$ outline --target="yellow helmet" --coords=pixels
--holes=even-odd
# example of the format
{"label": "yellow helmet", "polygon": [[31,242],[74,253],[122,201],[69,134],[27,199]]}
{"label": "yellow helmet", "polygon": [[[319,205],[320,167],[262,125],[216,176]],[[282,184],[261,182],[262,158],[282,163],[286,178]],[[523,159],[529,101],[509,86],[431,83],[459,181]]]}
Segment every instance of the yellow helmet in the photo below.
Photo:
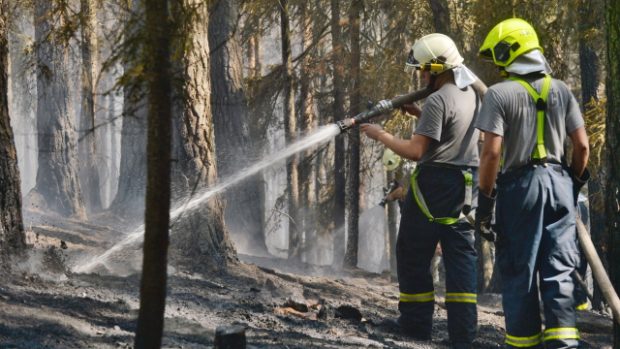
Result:
{"label": "yellow helmet", "polygon": [[397,169],[401,161],[401,157],[393,152],[390,148],[385,148],[385,150],[382,159],[383,164],[388,172]]}
{"label": "yellow helmet", "polygon": [[543,51],[539,44],[538,37],[534,29],[529,23],[522,19],[516,18],[512,18],[503,21],[498,24],[490,31],[479,50],[479,55],[486,59],[492,60],[497,66],[504,67],[509,65],[519,56],[532,50],[537,49]]}

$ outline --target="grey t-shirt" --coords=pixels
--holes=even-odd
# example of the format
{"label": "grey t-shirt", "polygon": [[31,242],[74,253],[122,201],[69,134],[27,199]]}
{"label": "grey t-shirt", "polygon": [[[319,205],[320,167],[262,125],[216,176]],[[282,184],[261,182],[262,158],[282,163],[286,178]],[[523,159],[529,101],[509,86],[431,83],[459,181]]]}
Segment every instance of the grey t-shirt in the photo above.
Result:
{"label": "grey t-shirt", "polygon": [[[536,123],[537,113],[534,100],[523,86],[515,81],[507,80],[490,87],[485,95],[480,112],[474,124],[480,130],[493,133],[503,137],[503,157],[504,161],[502,172],[523,166],[529,162],[536,143]],[[548,159],[560,162],[564,155],[564,143],[567,135],[585,124],[577,102],[575,98],[564,82],[552,78],[551,86],[547,100],[547,108],[545,118],[545,133],[544,140]],[[535,79],[524,77],[539,93],[541,91],[543,79],[539,77]]]}
{"label": "grey t-shirt", "polygon": [[442,163],[460,166],[478,167],[479,159],[477,143],[479,136],[479,131],[473,127],[473,122],[476,112],[476,94],[470,86],[462,90],[453,84],[449,83],[443,85],[440,89],[429,96],[424,104],[419,121],[414,133],[432,138],[434,140],[419,161],[420,164],[427,163]]}

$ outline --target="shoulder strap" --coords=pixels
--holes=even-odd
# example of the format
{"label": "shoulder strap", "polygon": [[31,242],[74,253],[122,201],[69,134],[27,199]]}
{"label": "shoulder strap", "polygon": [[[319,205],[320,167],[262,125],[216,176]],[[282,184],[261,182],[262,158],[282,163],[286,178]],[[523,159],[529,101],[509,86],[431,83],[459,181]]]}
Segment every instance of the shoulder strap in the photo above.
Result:
{"label": "shoulder strap", "polygon": [[544,130],[546,109],[548,96],[551,84],[551,75],[546,74],[543,81],[542,89],[540,94],[527,82],[521,78],[516,76],[511,76],[509,79],[517,82],[524,87],[536,103],[537,115],[537,143],[532,154],[532,159],[545,159],[547,155],[546,149],[544,143]]}

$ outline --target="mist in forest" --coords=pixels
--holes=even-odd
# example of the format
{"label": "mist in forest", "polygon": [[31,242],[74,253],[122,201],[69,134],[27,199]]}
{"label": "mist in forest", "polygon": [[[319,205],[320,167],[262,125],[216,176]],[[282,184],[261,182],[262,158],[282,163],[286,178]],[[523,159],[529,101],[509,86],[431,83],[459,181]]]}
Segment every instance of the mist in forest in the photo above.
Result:
{"label": "mist in forest", "polygon": [[[146,124],[143,106],[127,107],[130,95],[115,84],[128,68],[119,62],[102,69],[113,52],[112,34],[122,21],[117,9],[110,3],[95,11],[92,58],[93,112],[92,120],[84,108],[80,76],[85,72],[80,51],[83,40],[78,37],[70,40],[66,49],[64,70],[56,72],[67,77],[65,104],[71,127],[63,137],[71,139],[71,147],[91,149],[86,153],[80,151],[73,155],[79,184],[79,195],[84,214],[70,216],[88,222],[102,222],[118,226],[127,235],[135,234],[143,223],[144,205],[143,173],[123,172],[123,156],[137,164],[146,164],[146,152],[139,148]],[[287,169],[287,161],[281,161],[265,167],[248,179],[248,185],[257,191],[250,194],[253,200],[250,208],[237,204],[245,200],[243,183],[231,185],[218,194],[225,207],[226,228],[238,253],[266,257],[288,258],[291,229]],[[36,144],[40,134],[37,130],[37,94],[38,78],[35,60],[19,53],[31,48],[35,40],[35,26],[33,9],[22,9],[15,24],[15,35],[10,36],[11,71],[10,106],[21,175],[21,186],[27,222],[45,214],[61,211],[63,207],[55,201],[46,202],[36,190],[39,154],[49,151]],[[337,244],[346,233],[346,227],[336,227],[331,220],[335,150],[332,142],[318,149],[298,154],[299,161],[312,167],[299,179],[314,178],[315,183],[299,183],[314,201],[300,202],[297,215],[300,222],[299,260],[312,264],[323,265],[338,264],[335,257],[343,246]],[[224,165],[218,171],[218,178],[209,184],[212,188],[235,177],[246,168],[286,147],[285,113],[283,96],[278,82],[264,88],[263,95],[250,103],[243,125],[227,134],[215,134],[215,139],[245,137],[251,140],[246,149],[218,149],[218,166],[225,158]],[[379,201],[385,181],[385,171],[377,160],[381,149],[367,150],[363,154],[364,161],[360,227],[359,267],[379,273],[385,266],[385,234],[378,232],[388,228],[373,223],[383,222],[374,203]],[[254,48],[259,75],[269,76],[272,67],[281,63],[280,27],[271,25]],[[297,137],[348,115],[333,115],[328,107],[330,100],[313,98],[303,113],[311,113],[313,119],[305,130],[298,130]],[[200,184],[190,178],[177,178],[172,185],[173,207],[185,207],[206,192]],[[291,50],[294,57],[302,54],[309,44],[294,34]],[[332,82],[323,76],[311,86],[317,96],[330,89]],[[250,58],[242,55],[243,79],[252,73]],[[83,172],[86,162],[94,163],[95,172]],[[93,193],[100,199],[94,204],[87,199]],[[303,97],[297,97],[296,108],[303,107]],[[99,178],[96,184],[88,180],[93,173]],[[184,215],[173,214],[171,224]],[[364,220],[373,215],[372,226]],[[133,139],[135,143],[130,147],[125,144]],[[214,119],[227,117],[215,113]],[[383,247],[369,250],[372,245]],[[231,62],[239,59],[229,56]],[[339,139],[349,139],[346,134]],[[174,176],[184,176],[177,171]],[[183,161],[174,157],[173,162]],[[369,228],[378,233],[369,233]]]}

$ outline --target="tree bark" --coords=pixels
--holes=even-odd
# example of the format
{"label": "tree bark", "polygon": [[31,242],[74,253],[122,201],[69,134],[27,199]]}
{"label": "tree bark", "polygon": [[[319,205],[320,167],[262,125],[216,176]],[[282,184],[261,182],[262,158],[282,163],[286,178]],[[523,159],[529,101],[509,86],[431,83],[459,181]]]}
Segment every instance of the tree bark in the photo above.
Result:
{"label": "tree bark", "polygon": [[[211,81],[219,81],[211,87],[211,103],[214,123],[218,172],[221,180],[241,170],[261,153],[250,137],[250,116],[243,83],[242,49],[238,38],[239,0],[219,0],[214,3],[209,28],[209,46],[217,49],[211,53]],[[237,249],[251,254],[268,255],[263,226],[263,204],[261,176],[257,174],[225,192],[226,203],[225,218],[227,229],[233,234]],[[251,72],[255,74],[255,68]]]}
{"label": "tree bark", "polygon": [[[607,57],[609,66],[608,71],[606,88],[607,98],[606,142],[609,165],[609,169],[606,181],[606,208],[605,212],[607,219],[606,226],[610,239],[609,263],[610,267],[610,276],[615,289],[620,291],[620,136],[620,29],[617,24],[620,20],[620,2],[613,0],[606,0]],[[614,349],[620,348],[620,326],[614,320]]]}
{"label": "tree bark", "polygon": [[31,67],[32,55],[23,54],[30,48],[34,28],[32,18],[34,9],[30,6],[19,5],[14,1],[9,3],[10,10],[8,10],[11,18],[28,18],[24,21],[12,20],[11,27],[18,35],[8,35],[9,45],[8,49],[10,62],[8,75],[9,79],[9,107],[12,115],[19,115],[19,118],[13,117],[11,121],[14,133],[15,146],[18,153],[21,188],[22,193],[27,193],[34,187],[36,178],[38,153],[37,148],[37,133],[32,131],[36,129],[36,103],[32,102],[33,96],[36,92],[35,87],[36,79],[34,74],[36,67]]}
{"label": "tree bark", "polygon": [[67,45],[52,33],[53,28],[52,21],[62,21],[62,19],[51,18],[53,2],[46,0],[35,0],[35,40],[38,44],[36,52],[36,57],[38,65],[37,74],[37,109],[38,155],[38,169],[34,191],[41,195],[47,208],[65,216],[86,217],[78,178],[75,132],[73,112],[70,108],[68,85],[66,80],[67,62]]}
{"label": "tree bark", "polygon": [[[387,203],[387,228],[388,226],[386,250],[389,261],[390,275],[392,280],[397,280],[397,274],[396,245],[398,229],[398,220],[399,214],[398,201],[399,200]],[[394,171],[389,171],[387,175],[387,184],[392,183],[396,178]]]}
{"label": "tree bark", "polygon": [[450,15],[448,4],[447,0],[428,0],[432,13],[432,18],[434,26],[436,32],[451,36]]}
{"label": "tree bark", "polygon": [[[348,132],[348,161],[346,191],[346,206],[347,210],[346,219],[347,235],[345,257],[344,265],[350,268],[356,268],[358,259],[359,218],[360,196],[360,132],[358,128],[354,128]],[[352,83],[350,98],[350,115],[357,115],[360,111],[361,96],[360,67],[361,52],[360,45],[360,16],[363,6],[362,0],[353,0],[350,10],[349,16],[351,48],[351,64],[350,79]]]}
{"label": "tree bark", "polygon": [[[147,113],[146,102],[143,95],[144,85],[141,81],[136,81],[135,84],[124,87],[123,115],[121,133],[121,141],[118,189],[109,209],[115,214],[121,218],[141,221],[144,215],[146,188],[146,173]],[[137,12],[144,11],[139,8],[139,0],[131,0],[131,12]],[[124,66],[126,72],[136,70],[137,66],[133,61]],[[137,35],[131,32],[139,29],[130,27],[128,35]]]}
{"label": "tree bark", "polygon": [[248,71],[248,77],[252,79],[256,79],[261,77],[261,70],[262,70],[260,58],[260,37],[257,33],[253,33],[248,40],[247,49]]}
{"label": "tree bark", "polygon": [[[293,82],[293,65],[292,60],[290,31],[289,0],[279,0],[280,9],[281,41],[283,73],[284,105],[284,115],[285,137],[287,145],[291,143],[297,138],[297,123],[295,109],[295,90]],[[294,155],[289,160],[287,167],[287,187],[288,201],[289,229],[288,258],[297,260],[300,256],[300,246],[301,238],[298,213],[299,205],[299,180],[298,167],[299,159],[298,155]]]}
{"label": "tree bark", "polygon": [[169,21],[168,0],[150,0],[144,2],[145,16],[145,42],[144,46],[145,76],[147,80],[148,116],[147,175],[143,269],[140,290],[140,307],[135,342],[135,348],[161,348],[166,294],[168,236],[170,203],[171,135],[172,105],[171,97],[172,86],[170,54],[171,50],[171,26]]}
{"label": "tree bark", "polygon": [[0,265],[8,265],[6,257],[24,251],[26,246],[22,215],[20,181],[16,150],[10,120],[8,106],[8,29],[7,22],[8,16],[7,12],[8,8],[8,0],[0,0],[0,192],[3,192],[0,196]]}
{"label": "tree bark", "polygon": [[[175,100],[173,124],[174,130],[173,159],[173,187],[177,192],[178,205],[182,205],[189,199],[209,188],[215,186],[218,177],[215,150],[214,123],[211,106],[210,54],[208,32],[210,16],[205,2],[201,0],[184,0],[181,5],[194,10],[189,17],[184,16],[189,12],[176,5],[172,7],[178,27],[183,28],[184,42],[175,50],[186,50],[191,47],[191,51],[183,51],[179,61],[174,61],[174,66],[180,75],[180,89],[175,91]],[[224,223],[224,210],[221,200],[218,196],[213,196],[194,210],[190,210],[175,217],[171,233],[174,257],[180,258],[179,262],[194,268],[203,267],[211,271],[218,271],[226,267],[228,262],[237,258]]]}
{"label": "tree bark", "polygon": [[[302,248],[305,255],[312,246],[310,244],[316,241],[316,210],[317,206],[316,185],[315,156],[313,156],[314,150],[309,150],[304,153],[303,159],[300,164],[299,172],[300,184],[300,202],[311,209],[307,210],[300,218],[303,244]],[[314,99],[312,89],[312,76],[310,64],[310,60],[314,55],[310,53],[304,56],[301,63],[300,74],[300,90],[298,114],[299,118],[299,123],[304,134],[309,134],[311,130],[315,127],[315,116],[313,111],[314,103]],[[302,51],[310,48],[315,38],[316,34],[311,15],[313,9],[310,2],[301,5],[300,11],[300,19],[303,27],[301,47]]]}
{"label": "tree bark", "polygon": [[[340,17],[340,0],[330,0],[331,20],[332,54],[331,60],[333,75],[333,115],[331,120],[326,120],[326,122],[332,122],[345,118],[344,108],[345,98],[345,65],[344,40],[342,36],[342,31]],[[341,232],[340,235],[334,237],[334,256],[345,256],[345,232],[344,228],[345,212],[346,183],[345,176],[345,137],[336,137],[334,145],[334,163],[333,198],[334,202],[333,213],[333,224],[335,232]],[[337,261],[336,257],[333,261]]]}
{"label": "tree bark", "polygon": [[[601,78],[600,66],[601,62],[596,49],[592,44],[591,35],[594,31],[603,31],[602,24],[589,14],[604,10],[599,5],[599,1],[585,0],[580,0],[578,5],[579,31],[579,63],[581,75],[582,108],[586,111],[592,107],[590,103],[598,99],[597,93]],[[606,262],[605,240],[605,218],[602,209],[593,209],[604,207],[604,179],[601,173],[605,172],[604,168],[592,168],[592,162],[589,166],[593,175],[588,184],[588,194],[590,229],[591,236],[598,253],[604,263]],[[596,310],[602,310],[604,306],[604,299],[597,283],[594,284],[592,308]],[[604,167],[604,160],[600,165]]]}
{"label": "tree bark", "polygon": [[93,28],[94,9],[91,5],[91,0],[80,0],[81,16],[82,23],[81,28],[81,40],[80,45],[82,62],[81,81],[81,107],[80,130],[82,134],[80,141],[78,142],[79,164],[79,173],[80,183],[84,197],[85,208],[90,212],[97,212],[101,210],[102,206],[100,191],[100,187],[99,172],[96,165],[94,157],[96,153],[96,137],[94,101],[93,72],[94,64],[92,52],[96,38]]}

